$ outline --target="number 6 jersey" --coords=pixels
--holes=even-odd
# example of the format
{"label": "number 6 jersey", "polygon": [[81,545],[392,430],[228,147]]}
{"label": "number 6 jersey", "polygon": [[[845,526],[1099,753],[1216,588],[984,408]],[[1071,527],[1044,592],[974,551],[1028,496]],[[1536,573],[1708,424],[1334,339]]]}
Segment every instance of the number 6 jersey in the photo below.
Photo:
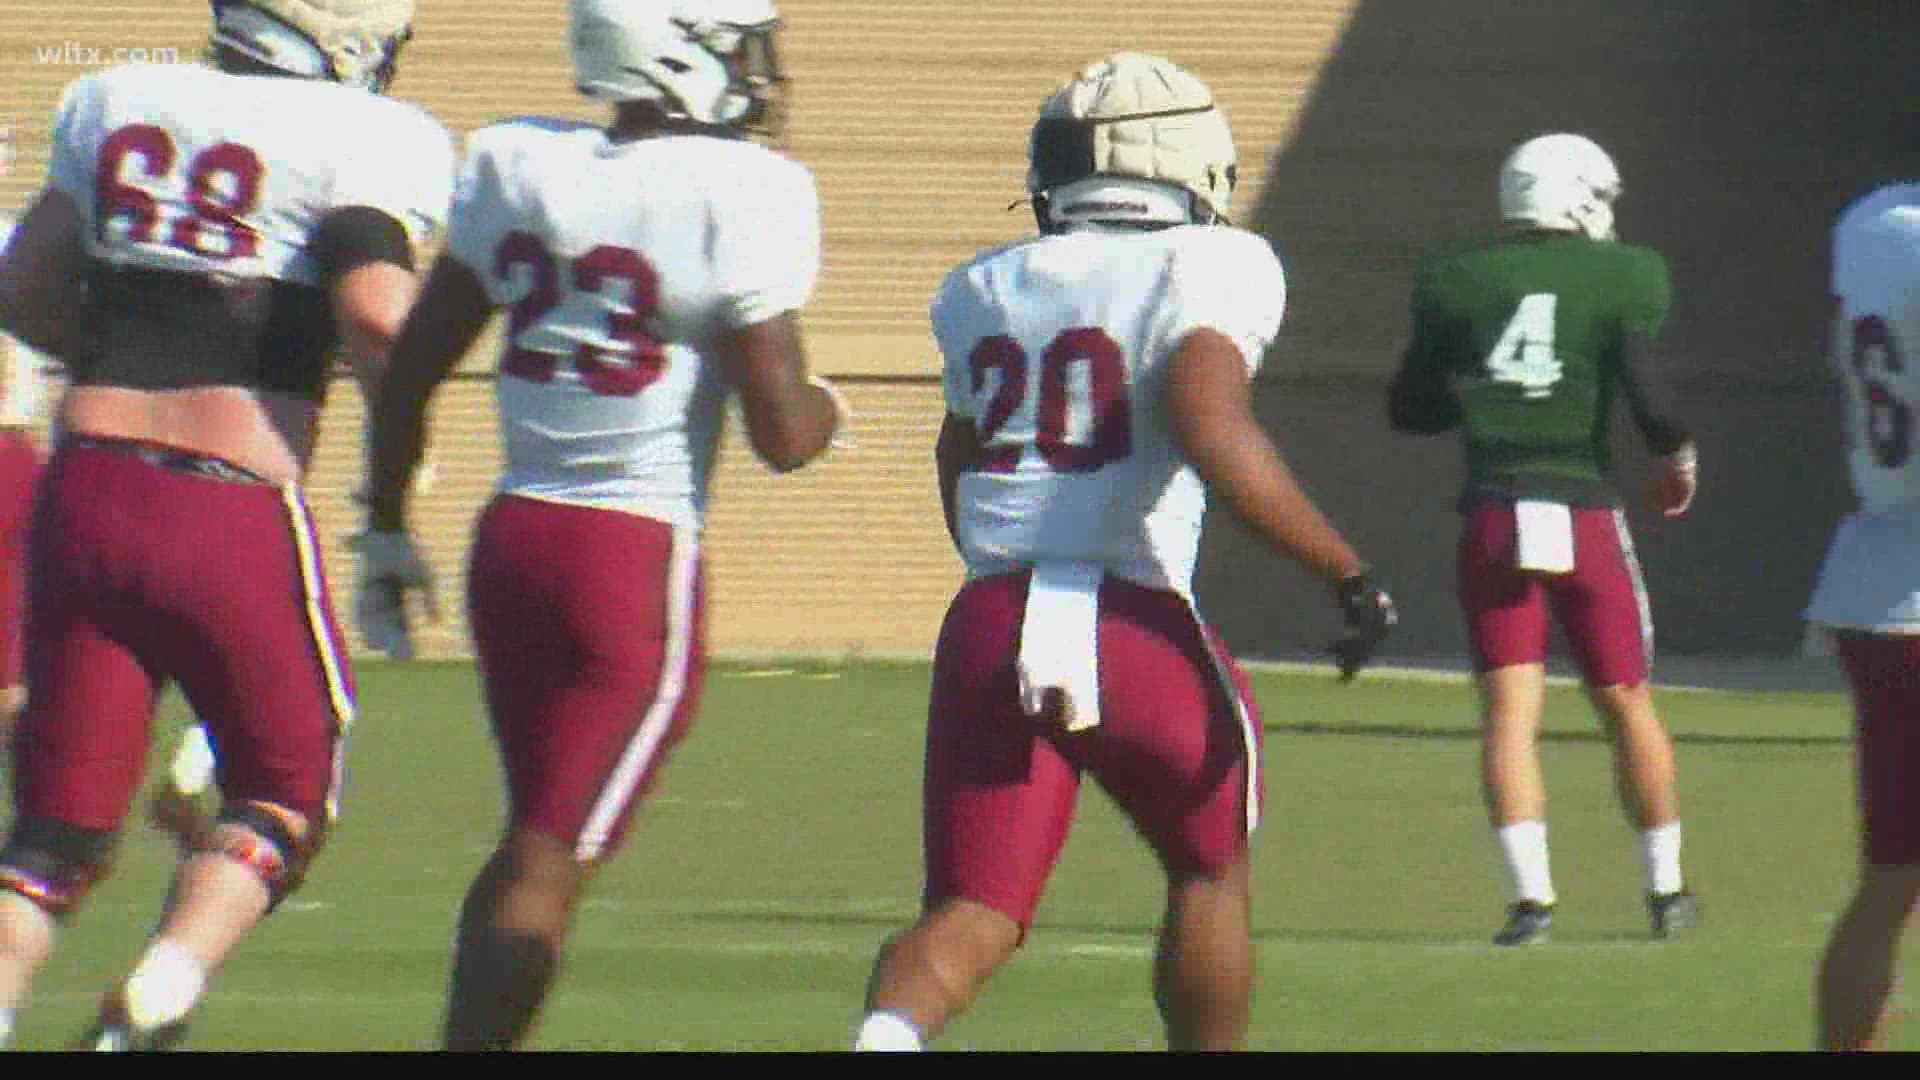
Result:
{"label": "number 6 jersey", "polygon": [[815,284],[820,258],[818,203],[811,175],[803,166],[749,141],[704,135],[671,135],[617,142],[592,124],[519,118],[471,134],[450,217],[448,253],[477,276],[494,304],[509,308],[497,392],[506,464],[500,490],[537,498],[622,510],[679,525],[700,525],[729,385],[708,354],[723,333],[801,309]]}
{"label": "number 6 jersey", "polygon": [[1843,211],[1832,234],[1832,289],[1837,306],[1832,359],[1845,390],[1844,421],[1849,438],[1848,462],[1858,509],[1841,521],[1833,536],[1805,617],[1819,624],[1885,633],[1920,634],[1920,459],[1915,411],[1920,408],[1920,184],[1891,184],[1863,197]]}
{"label": "number 6 jersey", "polygon": [[948,274],[931,307],[932,328],[943,355],[947,410],[972,421],[983,446],[976,467],[959,478],[956,503],[958,541],[970,575],[983,576],[1047,561],[1090,563],[1140,584],[1189,594],[1206,499],[1203,483],[1178,454],[1167,415],[1168,360],[1188,332],[1207,327],[1234,340],[1254,373],[1280,326],[1285,300],[1284,274],[1272,247],[1261,237],[1226,226],[1183,226],[1148,232],[1077,231],[1034,238],[984,253]]}

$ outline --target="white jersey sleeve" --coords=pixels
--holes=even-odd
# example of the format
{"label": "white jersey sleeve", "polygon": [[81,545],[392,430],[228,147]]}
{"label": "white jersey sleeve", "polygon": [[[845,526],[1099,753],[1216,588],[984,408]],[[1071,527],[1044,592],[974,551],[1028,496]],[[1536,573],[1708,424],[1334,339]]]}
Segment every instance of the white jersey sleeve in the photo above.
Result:
{"label": "white jersey sleeve", "polygon": [[1254,234],[1231,228],[1187,231],[1169,256],[1167,308],[1171,319],[1169,335],[1175,341],[1196,329],[1211,329],[1231,339],[1240,348],[1250,374],[1258,372],[1283,320],[1286,295],[1285,276],[1280,262],[1269,242]]}
{"label": "white jersey sleeve", "polygon": [[[451,136],[443,126],[415,106],[385,98],[372,98],[367,104],[386,106],[368,109],[366,119],[351,135],[364,149],[342,153],[330,203],[333,208],[360,206],[383,211],[402,224],[416,248],[437,234],[447,221],[456,160]],[[378,153],[367,153],[363,147],[378,147]]]}
{"label": "white jersey sleeve", "polygon": [[494,145],[498,138],[495,128],[482,128],[471,133],[466,140],[465,153],[453,185],[446,230],[445,254],[463,264],[488,286],[490,298],[499,303],[494,276],[490,272],[493,246],[502,228],[511,218],[511,209],[502,175],[500,156]]}
{"label": "white jersey sleeve", "polygon": [[95,152],[101,141],[102,114],[100,85],[97,74],[90,74],[70,82],[62,93],[51,136],[48,182],[51,187],[65,194],[82,207],[90,206],[93,200],[93,165]]}
{"label": "white jersey sleeve", "polygon": [[716,278],[726,283],[726,321],[733,327],[750,326],[803,307],[813,292],[821,260],[820,214],[815,183],[806,168],[783,158],[766,158],[771,166],[749,181],[732,184],[714,210]]}
{"label": "white jersey sleeve", "polygon": [[[32,421],[38,407],[41,387],[41,358],[38,353],[19,341],[0,333],[0,358],[5,360],[5,392],[0,394],[0,424],[22,425]],[[4,260],[17,224],[11,217],[0,216],[0,260]]]}

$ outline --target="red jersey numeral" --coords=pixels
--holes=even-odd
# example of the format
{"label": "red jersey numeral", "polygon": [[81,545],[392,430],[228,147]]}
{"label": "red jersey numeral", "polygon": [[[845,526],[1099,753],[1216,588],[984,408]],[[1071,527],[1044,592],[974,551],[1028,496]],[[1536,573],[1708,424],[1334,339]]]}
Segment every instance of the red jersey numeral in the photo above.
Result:
{"label": "red jersey numeral", "polygon": [[[567,283],[574,292],[605,296],[609,287],[625,287],[627,298],[624,310],[617,307],[607,314],[606,335],[623,348],[616,351],[582,342],[570,358],[583,384],[596,395],[621,397],[634,396],[659,379],[665,368],[666,350],[647,328],[659,305],[659,275],[641,254],[626,248],[600,244],[569,263]],[[523,337],[560,305],[562,298],[558,261],[537,235],[516,230],[504,237],[494,250],[494,275],[505,282],[518,267],[526,267],[531,276],[530,288],[509,310],[506,355],[501,364],[503,373],[538,383],[550,382],[556,372],[559,355],[527,347]]]}
{"label": "red jersey numeral", "polygon": [[[247,146],[226,142],[202,149],[187,162],[182,180],[187,212],[174,221],[164,242],[171,248],[216,261],[253,256],[258,251],[259,235],[245,217],[256,208],[267,169],[257,154]],[[102,228],[117,217],[125,219],[128,239],[136,243],[154,243],[160,219],[160,200],[137,180],[159,181],[172,177],[179,153],[169,132],[154,125],[132,124],[117,129],[104,140],[97,155],[95,190],[96,219]]]}
{"label": "red jersey numeral", "polygon": [[[1132,422],[1124,351],[1104,330],[1090,326],[1063,330],[1041,351],[1034,445],[1045,464],[1056,472],[1089,473],[1131,454]],[[1014,338],[995,334],[978,342],[968,357],[974,394],[984,391],[989,371],[998,373],[998,383],[979,420],[978,431],[982,446],[979,468],[985,471],[1009,471],[1017,465],[1024,444],[1002,437],[1005,426],[1034,389],[1029,382],[1029,356]],[[1069,434],[1070,409],[1078,403],[1090,423],[1084,441],[1074,441]],[[1084,364],[1084,379],[1074,380],[1075,366]]]}

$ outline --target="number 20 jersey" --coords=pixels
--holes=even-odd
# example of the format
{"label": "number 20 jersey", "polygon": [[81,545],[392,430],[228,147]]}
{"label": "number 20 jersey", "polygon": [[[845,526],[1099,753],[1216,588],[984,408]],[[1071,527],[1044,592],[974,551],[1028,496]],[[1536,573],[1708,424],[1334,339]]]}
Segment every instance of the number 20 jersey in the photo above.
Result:
{"label": "number 20 jersey", "polygon": [[723,333],[801,309],[813,289],[820,262],[819,209],[812,176],[803,166],[749,141],[699,135],[670,135],[616,143],[600,127],[531,117],[497,124],[471,134],[450,217],[448,251],[482,281],[493,304],[509,309],[497,393],[506,468],[500,490],[530,497],[621,510],[683,526],[699,527],[723,421],[728,384],[711,355]]}
{"label": "number 20 jersey", "polygon": [[111,262],[165,270],[317,284],[317,268],[306,252],[314,228],[332,210],[359,205],[384,211],[404,226],[417,246],[445,219],[455,157],[447,130],[416,106],[354,88],[316,80],[229,73],[197,65],[132,64],[108,68],[75,80],[63,94],[52,142],[49,182],[75,200],[89,230],[91,254]]}
{"label": "number 20 jersey", "polygon": [[984,576],[1052,560],[1088,563],[1136,583],[1189,595],[1207,496],[1203,484],[1176,449],[1167,412],[1169,360],[1184,337],[1198,328],[1213,329],[1236,343],[1253,374],[1280,327],[1285,303],[1285,274],[1265,239],[1227,226],[1182,226],[1151,232],[1081,230],[1036,238],[986,252],[949,273],[930,307],[933,330],[942,353],[947,410],[972,421],[983,445],[977,467],[960,476],[956,494],[957,540],[971,576]]}

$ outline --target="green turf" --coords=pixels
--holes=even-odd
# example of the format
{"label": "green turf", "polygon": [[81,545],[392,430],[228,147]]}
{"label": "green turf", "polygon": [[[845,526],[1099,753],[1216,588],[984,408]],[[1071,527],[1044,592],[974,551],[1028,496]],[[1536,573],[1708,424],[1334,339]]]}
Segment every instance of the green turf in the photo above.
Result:
{"label": "green turf", "polygon": [[[1268,811],[1255,852],[1260,979],[1250,1043],[1256,1048],[1322,1050],[1759,1050],[1808,1046],[1810,973],[1828,921],[1850,885],[1854,825],[1844,701],[1825,695],[1662,694],[1679,746],[1689,874],[1705,899],[1705,929],[1665,946],[1645,942],[1636,853],[1613,802],[1607,751],[1576,692],[1554,690],[1545,747],[1560,914],[1551,946],[1516,953],[1487,945],[1503,904],[1498,869],[1480,810],[1469,692],[1463,687],[1377,680],[1342,689],[1320,674],[1255,677],[1267,721]],[[917,796],[925,669],[872,664],[775,674],[723,665],[710,676],[700,722],[640,819],[633,841],[597,881],[536,1043],[551,1049],[838,1049],[844,1045],[876,944],[909,917],[918,882]],[[352,739],[345,817],[306,888],[235,955],[198,1015],[191,1043],[203,1049],[401,1049],[430,1047],[438,1026],[453,911],[499,825],[498,778],[466,666],[361,667],[362,719]],[[1160,1044],[1145,978],[1159,892],[1150,861],[1103,799],[1091,791],[1028,946],[940,1044],[943,1048],[1136,1048]],[[84,1025],[98,992],[129,960],[158,900],[170,856],[159,836],[129,833],[117,875],[100,889],[40,978],[16,1045],[55,1048]],[[1920,1034],[1903,1028],[1894,1045],[1920,1050]]]}

